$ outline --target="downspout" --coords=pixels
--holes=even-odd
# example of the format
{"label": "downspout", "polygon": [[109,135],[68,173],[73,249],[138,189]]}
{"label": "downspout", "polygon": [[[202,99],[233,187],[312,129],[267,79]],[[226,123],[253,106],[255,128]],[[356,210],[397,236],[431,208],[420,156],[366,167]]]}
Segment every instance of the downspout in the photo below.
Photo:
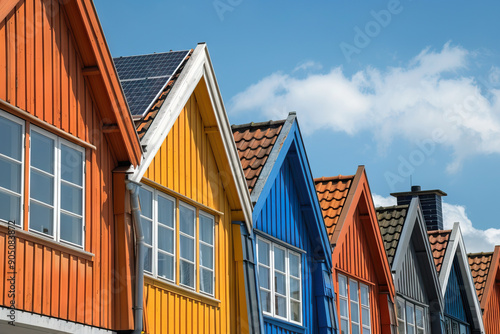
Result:
{"label": "downspout", "polygon": [[143,301],[144,275],[143,271],[144,263],[144,237],[140,221],[141,211],[139,201],[139,190],[141,186],[139,183],[130,180],[126,180],[126,187],[130,194],[130,201],[132,213],[132,218],[135,235],[136,256],[135,279],[135,305],[133,306],[134,314],[134,327],[133,334],[141,334],[143,330]]}

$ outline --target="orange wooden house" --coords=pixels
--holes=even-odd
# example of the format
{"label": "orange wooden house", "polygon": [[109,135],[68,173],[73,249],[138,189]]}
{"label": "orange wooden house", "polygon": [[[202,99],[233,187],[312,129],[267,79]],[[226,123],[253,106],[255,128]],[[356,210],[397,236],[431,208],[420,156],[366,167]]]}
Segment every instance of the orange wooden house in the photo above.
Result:
{"label": "orange wooden house", "polygon": [[493,253],[482,253],[468,254],[468,259],[476,290],[479,300],[483,318],[485,334],[500,334],[500,246],[496,245]]}
{"label": "orange wooden house", "polygon": [[394,307],[395,289],[380,230],[364,166],[359,166],[355,175],[348,176],[324,177],[315,179],[316,188],[333,252],[332,254],[333,266],[332,270],[335,289],[337,293],[337,307],[339,318],[340,333],[396,333],[397,329]]}
{"label": "orange wooden house", "polygon": [[[139,165],[142,155],[140,143],[92,2],[88,0],[1,0],[0,5],[0,254],[0,311],[13,317],[0,319],[0,333],[77,332],[106,333],[112,330],[129,329],[133,327],[130,246],[130,216],[126,206],[128,194],[122,169]],[[12,270],[17,273],[12,281],[5,280]],[[15,328],[7,321],[14,321]]]}

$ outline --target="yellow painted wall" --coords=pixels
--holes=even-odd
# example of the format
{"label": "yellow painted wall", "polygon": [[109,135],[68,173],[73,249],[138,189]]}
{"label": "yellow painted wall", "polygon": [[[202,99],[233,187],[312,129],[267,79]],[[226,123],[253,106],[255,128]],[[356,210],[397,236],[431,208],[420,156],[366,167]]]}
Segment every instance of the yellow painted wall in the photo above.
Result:
{"label": "yellow painted wall", "polygon": [[[194,294],[152,278],[146,278],[145,283],[146,321],[147,333],[237,333],[242,331],[238,313],[237,284],[244,284],[244,282],[237,283],[236,264],[234,260],[233,235],[231,224],[231,209],[229,205],[228,196],[222,184],[215,158],[208,136],[205,132],[199,105],[194,94],[193,94],[178,118],[143,178],[143,182],[155,186],[147,180],[153,181],[210,208],[224,213],[215,228],[215,297],[219,302]],[[241,238],[240,234],[234,237]],[[244,317],[247,317],[245,309]]]}

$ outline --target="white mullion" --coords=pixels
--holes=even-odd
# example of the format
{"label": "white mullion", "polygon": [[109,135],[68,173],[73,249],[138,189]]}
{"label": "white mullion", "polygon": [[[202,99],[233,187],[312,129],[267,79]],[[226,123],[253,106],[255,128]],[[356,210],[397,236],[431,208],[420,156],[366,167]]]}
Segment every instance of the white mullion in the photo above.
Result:
{"label": "white mullion", "polygon": [[270,275],[271,301],[271,311],[272,315],[276,317],[275,302],[275,297],[276,299],[275,292],[275,288],[274,279],[275,275],[274,270],[275,272],[274,259],[274,247],[273,243],[269,242],[268,245],[269,245],[270,253],[270,266],[271,268]]}
{"label": "white mullion", "polygon": [[285,251],[285,283],[286,287],[285,291],[286,295],[285,297],[286,303],[286,308],[287,320],[291,322],[291,317],[290,296],[290,287],[289,266],[289,253],[287,248]]}
{"label": "white mullion", "polygon": [[156,277],[158,276],[158,239],[158,201],[157,197],[158,195],[156,188],[152,193],[152,241],[153,245],[152,250],[152,268],[153,276]]}
{"label": "white mullion", "polygon": [[[13,191],[0,186],[0,191],[7,193],[7,194],[19,197],[23,197],[20,194]],[[23,204],[22,202],[21,205]]]}
{"label": "white mullion", "polygon": [[60,180],[61,184],[66,184],[79,189],[83,190],[84,187],[68,181],[62,179]]}
{"label": "white mullion", "polygon": [[22,164],[22,161],[20,161],[14,158],[8,156],[1,153],[0,152],[0,157],[10,162],[16,163],[18,164]]}
{"label": "white mullion", "polygon": [[54,203],[54,207],[55,213],[54,211],[53,228],[54,234],[56,241],[60,241],[60,199],[61,201],[60,194],[60,185],[61,187],[60,178],[61,171],[60,156],[60,143],[57,137],[54,140],[55,149],[54,156],[55,161],[54,162],[54,183],[55,181],[54,189],[55,189],[54,193],[55,199]]}

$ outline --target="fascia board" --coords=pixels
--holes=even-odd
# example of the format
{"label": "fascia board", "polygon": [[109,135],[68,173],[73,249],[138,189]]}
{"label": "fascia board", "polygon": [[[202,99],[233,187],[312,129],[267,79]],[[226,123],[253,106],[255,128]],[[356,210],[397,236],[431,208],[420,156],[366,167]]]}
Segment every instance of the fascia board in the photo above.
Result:
{"label": "fascia board", "polygon": [[485,310],[488,308],[488,299],[490,292],[494,285],[496,280],[497,271],[500,271],[500,245],[495,246],[495,247],[486,283],[484,290],[482,299],[480,303],[482,309]]}
{"label": "fascia board", "polygon": [[411,201],[401,234],[393,261],[392,271],[399,271],[404,259],[406,250],[408,248],[412,233],[417,217],[417,209],[416,205],[419,205],[415,201],[415,196]]}
{"label": "fascia board", "polygon": [[453,263],[453,260],[459,243],[460,233],[459,228],[459,224],[455,223],[452,230],[446,251],[441,268],[439,276],[440,285],[442,290],[443,299],[445,295],[449,277]]}

